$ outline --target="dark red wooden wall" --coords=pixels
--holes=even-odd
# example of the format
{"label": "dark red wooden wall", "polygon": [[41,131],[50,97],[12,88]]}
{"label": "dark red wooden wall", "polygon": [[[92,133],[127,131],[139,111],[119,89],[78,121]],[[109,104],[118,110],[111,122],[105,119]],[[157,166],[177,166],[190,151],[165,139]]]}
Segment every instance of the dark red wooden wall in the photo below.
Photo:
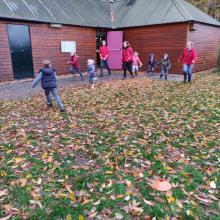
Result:
{"label": "dark red wooden wall", "polygon": [[218,27],[207,25],[197,23],[193,25],[193,27],[194,31],[190,31],[189,34],[189,40],[193,42],[198,54],[198,60],[195,66],[195,71],[202,71],[211,69],[217,66],[218,50],[218,49],[220,45],[220,27]]}
{"label": "dark red wooden wall", "polygon": [[96,59],[96,29],[92,28],[86,28],[70,26],[64,26],[61,28],[52,28],[47,24],[26,23],[6,22],[1,21],[0,24],[0,81],[8,81],[13,80],[13,75],[9,45],[8,43],[7,26],[8,23],[21,24],[26,24],[30,26],[30,32],[31,36],[32,48],[34,67],[35,73],[42,67],[42,59],[50,59],[54,67],[57,71],[58,75],[68,74],[68,68],[67,61],[69,61],[69,53],[61,53],[60,45],[61,41],[76,41],[76,45],[77,51],[80,57],[80,63],[83,70],[85,70],[86,64],[86,59]]}
{"label": "dark red wooden wall", "polygon": [[[177,61],[183,49],[186,45],[188,33],[188,23],[180,23],[182,24],[158,25],[156,26],[140,27],[124,29],[124,39],[130,42],[132,46],[135,51],[139,52],[142,62],[145,63],[144,67],[142,69],[146,69],[146,62],[148,58],[150,53],[153,52],[158,60],[162,59],[164,53],[168,53],[171,60],[172,66],[171,73],[181,73],[181,65]],[[156,71],[160,71],[159,67]]]}

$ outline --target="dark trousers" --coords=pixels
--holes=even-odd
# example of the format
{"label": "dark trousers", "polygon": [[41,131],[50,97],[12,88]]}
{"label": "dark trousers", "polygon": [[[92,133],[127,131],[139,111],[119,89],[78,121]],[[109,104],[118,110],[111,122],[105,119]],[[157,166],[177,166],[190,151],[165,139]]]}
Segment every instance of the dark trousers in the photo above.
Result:
{"label": "dark trousers", "polygon": [[133,79],[134,77],[132,70],[132,62],[123,62],[124,77],[125,79],[127,74],[127,70],[128,70],[132,77]]}
{"label": "dark trousers", "polygon": [[111,71],[108,63],[108,60],[102,60],[101,58],[101,72],[100,76],[102,76],[103,78],[104,74],[104,69],[106,66],[107,71],[108,69],[108,74],[111,75]]}
{"label": "dark trousers", "polygon": [[83,78],[82,72],[81,72],[80,68],[73,67],[72,64],[69,69],[69,73],[72,74],[74,74],[76,72],[81,76],[79,77]]}

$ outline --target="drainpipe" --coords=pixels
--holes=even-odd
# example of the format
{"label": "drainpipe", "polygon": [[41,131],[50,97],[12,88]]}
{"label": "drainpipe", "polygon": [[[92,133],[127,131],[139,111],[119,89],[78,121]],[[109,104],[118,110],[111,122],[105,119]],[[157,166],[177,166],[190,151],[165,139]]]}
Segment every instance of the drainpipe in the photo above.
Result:
{"label": "drainpipe", "polygon": [[114,0],[109,0],[110,7],[110,11],[111,17],[112,28],[114,28],[115,17],[114,6]]}

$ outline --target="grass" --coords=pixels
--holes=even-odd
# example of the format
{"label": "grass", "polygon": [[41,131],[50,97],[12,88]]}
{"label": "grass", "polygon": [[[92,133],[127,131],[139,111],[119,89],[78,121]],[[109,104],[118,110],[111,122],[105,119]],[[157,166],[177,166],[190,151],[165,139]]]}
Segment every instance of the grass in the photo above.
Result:
{"label": "grass", "polygon": [[[12,220],[25,219],[118,219],[172,219],[219,219],[219,186],[220,182],[219,155],[220,137],[219,133],[220,111],[220,73],[206,75],[198,75],[192,84],[184,84],[177,82],[154,81],[147,79],[137,79],[110,83],[99,86],[94,90],[69,88],[60,92],[67,109],[67,113],[60,113],[57,108],[47,110],[42,97],[17,101],[0,101],[1,111],[0,132],[0,217],[11,216]],[[172,185],[171,192],[165,193],[153,190],[151,186],[152,182],[159,178],[166,178]]]}

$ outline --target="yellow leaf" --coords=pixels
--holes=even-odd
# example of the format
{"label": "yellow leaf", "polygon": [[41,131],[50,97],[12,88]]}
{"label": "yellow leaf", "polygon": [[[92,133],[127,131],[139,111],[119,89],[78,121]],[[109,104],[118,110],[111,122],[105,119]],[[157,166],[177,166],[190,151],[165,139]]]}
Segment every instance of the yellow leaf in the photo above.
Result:
{"label": "yellow leaf", "polygon": [[19,180],[19,182],[21,187],[22,187],[26,186],[27,182],[27,179],[23,179],[25,178]]}
{"label": "yellow leaf", "polygon": [[42,156],[43,161],[44,160],[48,158],[48,153],[45,151]]}
{"label": "yellow leaf", "polygon": [[188,216],[193,216],[193,212],[191,210],[187,210],[186,212]]}
{"label": "yellow leaf", "polygon": [[66,220],[72,220],[72,218],[71,214],[69,214],[66,216]]}
{"label": "yellow leaf", "polygon": [[14,159],[16,163],[20,163],[20,162],[24,161],[24,158],[18,157],[17,157]]}
{"label": "yellow leaf", "polygon": [[71,200],[71,201],[75,203],[76,202],[76,198],[74,194],[73,193],[69,193],[69,197]]}
{"label": "yellow leaf", "polygon": [[168,197],[168,199],[167,197],[168,203],[173,203],[175,200],[175,198],[171,196],[172,197]]}
{"label": "yellow leaf", "polygon": [[111,171],[107,171],[104,173],[108,175],[114,173]]}
{"label": "yellow leaf", "polygon": [[53,162],[53,158],[54,157],[50,156],[49,155],[48,160],[49,163]]}
{"label": "yellow leaf", "polygon": [[85,220],[85,219],[83,215],[79,215],[78,218],[78,220]]}
{"label": "yellow leaf", "polygon": [[2,177],[7,176],[7,173],[4,171],[0,171],[0,176]]}
{"label": "yellow leaf", "polygon": [[212,189],[216,189],[216,183],[213,181],[210,182],[210,186]]}

